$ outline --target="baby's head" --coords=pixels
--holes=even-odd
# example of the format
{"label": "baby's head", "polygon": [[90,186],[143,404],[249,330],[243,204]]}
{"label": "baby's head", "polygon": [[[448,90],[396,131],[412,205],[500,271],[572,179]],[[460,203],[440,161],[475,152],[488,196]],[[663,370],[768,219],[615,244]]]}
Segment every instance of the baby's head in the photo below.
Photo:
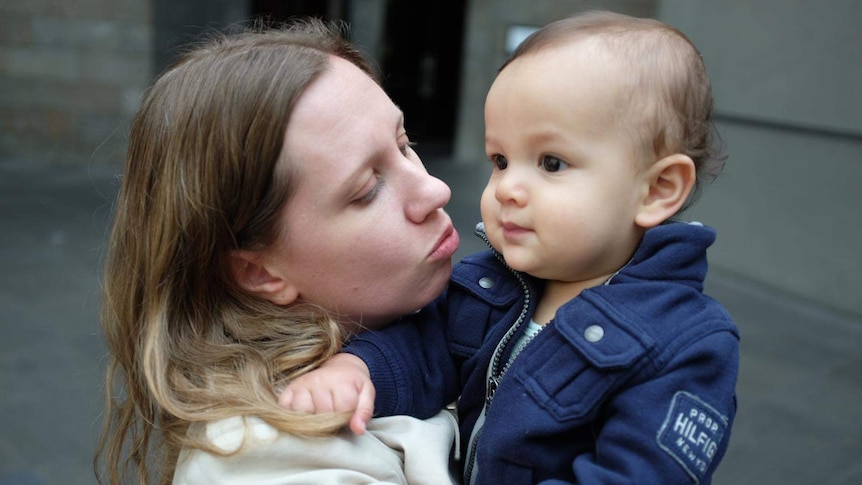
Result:
{"label": "baby's head", "polygon": [[[597,71],[606,78],[608,90],[604,95],[613,126],[618,129],[621,143],[631,144],[635,161],[648,164],[677,153],[690,157],[696,168],[696,182],[683,210],[696,199],[702,184],[715,178],[722,170],[724,161],[712,122],[712,98],[710,85],[701,55],[689,39],[674,27],[653,19],[637,18],[605,11],[592,11],[554,22],[537,31],[520,45],[501,68],[501,73],[522,57],[541,55],[548,56],[547,70],[536,76],[570,75],[585,70]],[[571,49],[587,49],[588,57],[570,57]],[[557,103],[568,103],[577,100],[557,99]],[[569,80],[574,84],[580,81],[577,75]],[[590,62],[576,64],[585,58]]]}
{"label": "baby's head", "polygon": [[493,168],[480,202],[487,237],[512,268],[548,280],[575,282],[582,287],[600,283],[630,259],[646,231],[679,213],[692,202],[699,182],[712,178],[721,170],[721,160],[715,156],[712,137],[710,88],[700,54],[680,32],[660,22],[595,11],[552,23],[527,38],[502,68],[487,95],[485,106],[485,150]]}

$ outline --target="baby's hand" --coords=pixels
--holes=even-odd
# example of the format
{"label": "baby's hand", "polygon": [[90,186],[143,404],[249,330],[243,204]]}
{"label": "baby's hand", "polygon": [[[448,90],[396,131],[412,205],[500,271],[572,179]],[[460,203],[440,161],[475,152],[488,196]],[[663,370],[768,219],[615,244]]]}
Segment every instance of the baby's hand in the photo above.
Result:
{"label": "baby's hand", "polygon": [[349,427],[355,434],[363,434],[373,414],[374,406],[375,392],[367,366],[360,358],[348,353],[339,353],[328,360],[319,368],[301,376],[290,383],[282,392],[279,398],[279,406],[292,411],[311,413],[323,413],[355,411],[350,420]]}

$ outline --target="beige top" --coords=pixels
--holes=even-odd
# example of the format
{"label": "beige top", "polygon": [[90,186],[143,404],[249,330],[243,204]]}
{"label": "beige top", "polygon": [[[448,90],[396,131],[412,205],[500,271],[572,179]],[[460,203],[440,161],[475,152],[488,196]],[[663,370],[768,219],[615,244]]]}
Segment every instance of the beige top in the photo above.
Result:
{"label": "beige top", "polygon": [[301,438],[281,432],[256,417],[234,417],[206,424],[206,436],[210,443],[226,452],[236,452],[226,457],[195,449],[185,449],[181,452],[172,485],[259,485],[342,484],[355,485],[364,484],[441,485],[458,483],[450,469],[453,444],[457,452],[457,424],[453,415],[446,410],[427,420],[398,416],[372,419],[364,435],[356,435],[346,428],[331,438]]}

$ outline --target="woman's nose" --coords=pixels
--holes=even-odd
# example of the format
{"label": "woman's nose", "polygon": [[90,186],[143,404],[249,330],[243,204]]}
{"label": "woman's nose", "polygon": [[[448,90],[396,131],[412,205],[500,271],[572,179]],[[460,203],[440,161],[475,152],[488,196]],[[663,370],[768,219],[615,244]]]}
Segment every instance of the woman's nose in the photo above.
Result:
{"label": "woman's nose", "polygon": [[451,195],[451,190],[447,184],[441,180],[431,175],[421,166],[415,177],[414,183],[410,185],[405,189],[409,191],[408,202],[406,205],[406,213],[409,220],[415,223],[421,223],[431,214],[442,208],[449,202]]}

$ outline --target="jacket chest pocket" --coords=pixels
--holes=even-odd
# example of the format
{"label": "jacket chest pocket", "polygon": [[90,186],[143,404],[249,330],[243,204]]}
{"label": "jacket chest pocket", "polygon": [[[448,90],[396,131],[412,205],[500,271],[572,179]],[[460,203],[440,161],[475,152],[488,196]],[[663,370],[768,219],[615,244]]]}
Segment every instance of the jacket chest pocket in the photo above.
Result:
{"label": "jacket chest pocket", "polygon": [[558,421],[579,420],[592,415],[603,400],[648,362],[647,355],[654,346],[652,339],[631,322],[614,313],[611,309],[600,309],[591,305],[579,305],[569,311],[569,318],[559,318],[548,328],[524,351],[511,371],[535,404],[543,409]]}
{"label": "jacket chest pocket", "polygon": [[509,325],[513,324],[519,312],[524,293],[522,288],[506,269],[480,266],[462,262],[457,271],[453,273],[451,280],[453,288],[458,290],[450,289],[449,296],[447,321],[450,328],[447,333],[452,352],[467,357],[472,356],[490,339],[496,342],[505,332]]}

